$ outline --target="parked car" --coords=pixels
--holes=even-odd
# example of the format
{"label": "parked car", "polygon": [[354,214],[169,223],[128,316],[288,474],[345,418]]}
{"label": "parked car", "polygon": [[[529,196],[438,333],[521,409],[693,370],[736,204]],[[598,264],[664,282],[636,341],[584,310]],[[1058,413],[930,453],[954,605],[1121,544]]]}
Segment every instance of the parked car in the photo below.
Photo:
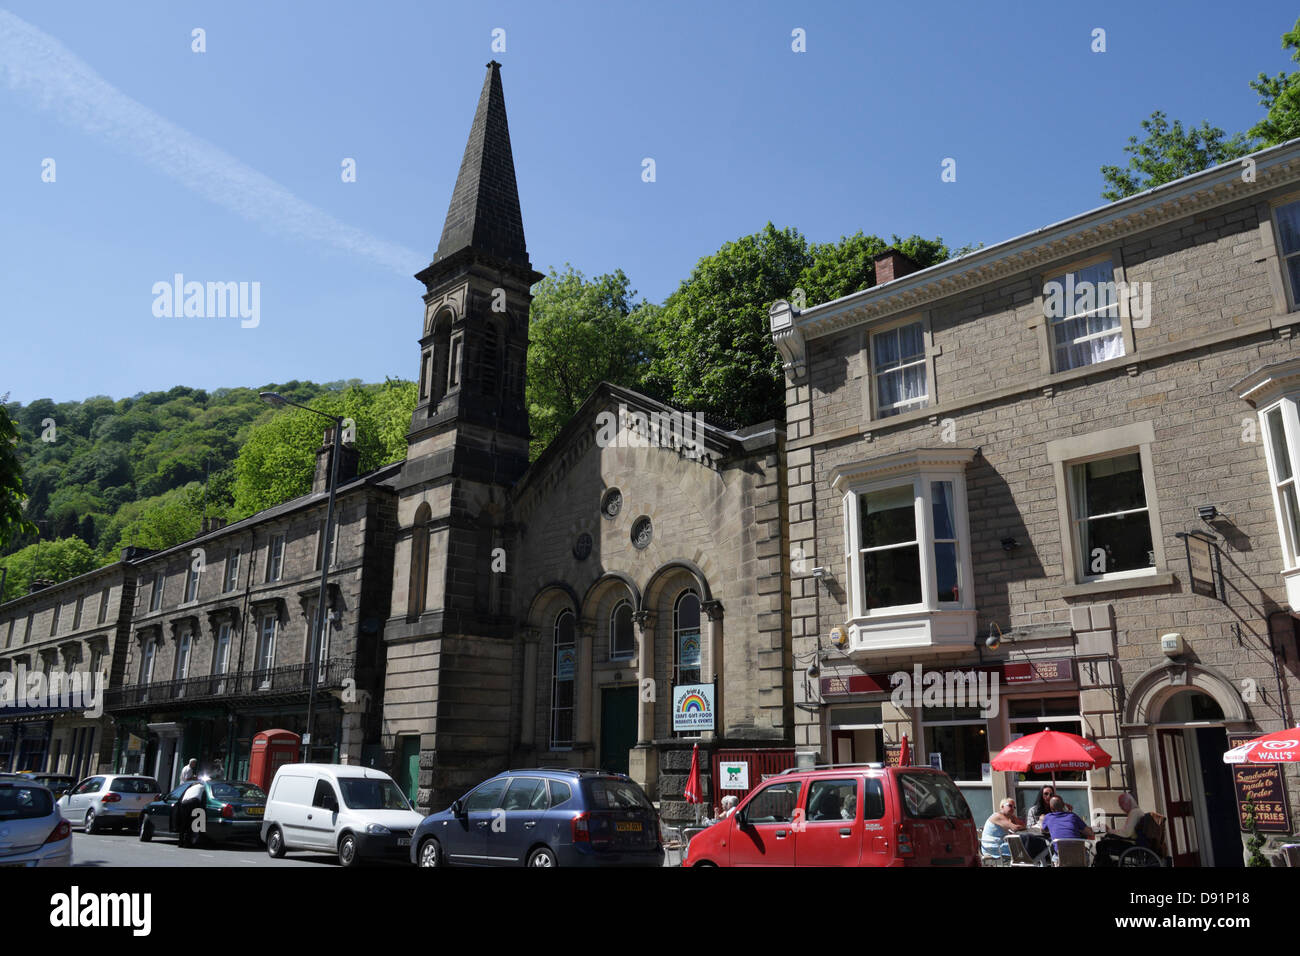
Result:
{"label": "parked car", "polygon": [[134,830],[139,824],[143,809],[160,796],[161,790],[155,778],[139,775],[100,774],[83,780],[58,799],[58,806],[65,819],[74,825],[80,825],[85,833],[91,834],[107,827]]}
{"label": "parked car", "polygon": [[508,770],[480,784],[446,810],[430,815],[417,827],[411,849],[411,861],[422,867],[446,865],[498,866],[523,865],[541,867],[600,865],[623,866],[661,866],[664,858],[657,811],[638,784],[624,774],[595,770]]}
{"label": "parked car", "polygon": [[422,815],[415,811],[392,778],[382,771],[357,766],[295,763],[281,766],[273,779],[260,832],[271,857],[280,859],[289,849],[336,853],[342,866],[351,867],[366,859],[406,859],[414,828],[422,821]]}
{"label": "parked car", "polygon": [[0,867],[69,866],[72,860],[72,827],[62,815],[50,790],[33,781],[23,781],[7,776],[0,780]]}
{"label": "parked car", "polygon": [[76,776],[61,774],[35,774],[33,780],[50,789],[56,800],[60,798],[71,789],[77,781]]}
{"label": "parked car", "polygon": [[741,802],[735,812],[695,835],[688,845],[684,866],[980,866],[978,833],[964,797],[945,772],[923,767],[886,767],[874,764],[787,771],[764,781]]}
{"label": "parked car", "polygon": [[[208,780],[202,782],[205,788],[205,827],[199,837],[218,843],[237,841],[258,842],[267,798],[266,793],[252,782],[240,781]],[[172,828],[172,812],[186,790],[193,785],[195,781],[186,781],[169,794],[147,805],[142,812],[139,838],[143,842],[149,842],[157,835],[178,836]]]}

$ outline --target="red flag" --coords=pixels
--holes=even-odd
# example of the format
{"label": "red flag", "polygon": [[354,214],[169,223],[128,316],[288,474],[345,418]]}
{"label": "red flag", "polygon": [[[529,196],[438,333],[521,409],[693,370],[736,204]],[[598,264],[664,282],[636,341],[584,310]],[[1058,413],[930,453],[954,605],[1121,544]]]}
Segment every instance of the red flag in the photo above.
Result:
{"label": "red flag", "polygon": [[911,758],[907,736],[905,733],[902,737],[899,758],[899,766],[911,766]]}
{"label": "red flag", "polygon": [[693,748],[690,771],[684,792],[684,799],[690,803],[696,804],[701,803],[698,752],[698,743]]}

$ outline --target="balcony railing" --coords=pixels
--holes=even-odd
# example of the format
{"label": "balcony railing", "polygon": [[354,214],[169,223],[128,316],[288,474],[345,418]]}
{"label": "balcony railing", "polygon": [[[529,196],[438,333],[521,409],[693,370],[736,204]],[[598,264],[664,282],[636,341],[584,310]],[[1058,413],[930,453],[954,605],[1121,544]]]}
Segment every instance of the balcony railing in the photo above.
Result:
{"label": "balcony railing", "polygon": [[[106,707],[110,710],[168,703],[207,701],[216,698],[255,698],[259,696],[276,696],[299,693],[307,694],[311,664],[303,663],[279,667],[142,684],[134,684],[111,690],[106,695]],[[351,657],[322,660],[318,666],[317,690],[343,687],[344,681],[355,677],[355,660]]]}

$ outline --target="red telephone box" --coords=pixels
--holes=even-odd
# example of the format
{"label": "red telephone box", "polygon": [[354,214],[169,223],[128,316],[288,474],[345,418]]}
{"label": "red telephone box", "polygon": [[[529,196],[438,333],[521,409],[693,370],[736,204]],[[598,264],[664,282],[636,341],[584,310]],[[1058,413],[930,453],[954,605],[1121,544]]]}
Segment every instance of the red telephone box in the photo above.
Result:
{"label": "red telephone box", "polygon": [[269,729],[256,734],[251,744],[249,780],[268,793],[276,771],[280,766],[297,761],[300,753],[301,739],[299,734],[283,729]]}

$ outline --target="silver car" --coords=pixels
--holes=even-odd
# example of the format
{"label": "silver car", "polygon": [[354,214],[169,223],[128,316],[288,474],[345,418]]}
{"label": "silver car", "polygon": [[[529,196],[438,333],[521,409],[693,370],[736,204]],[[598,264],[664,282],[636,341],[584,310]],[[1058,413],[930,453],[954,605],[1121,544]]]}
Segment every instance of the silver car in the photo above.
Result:
{"label": "silver car", "polygon": [[72,861],[72,827],[62,816],[49,789],[36,783],[0,778],[0,867],[69,866]]}
{"label": "silver car", "polygon": [[58,806],[64,818],[89,834],[108,827],[133,830],[139,826],[143,809],[162,794],[155,778],[140,775],[102,774],[81,781],[58,800]]}

